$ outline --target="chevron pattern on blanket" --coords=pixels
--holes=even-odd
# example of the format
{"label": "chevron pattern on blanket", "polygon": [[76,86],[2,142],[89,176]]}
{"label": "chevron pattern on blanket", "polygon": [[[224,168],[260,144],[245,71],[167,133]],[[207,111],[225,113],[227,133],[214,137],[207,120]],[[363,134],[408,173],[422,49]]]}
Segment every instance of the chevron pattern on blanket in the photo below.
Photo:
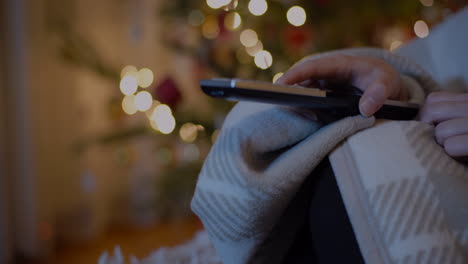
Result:
{"label": "chevron pattern on blanket", "polygon": [[378,185],[368,192],[374,215],[378,221],[379,229],[395,263],[467,263],[468,256],[468,169],[445,154],[444,150],[433,140],[433,127],[416,122],[400,122],[401,130],[408,143],[408,151],[412,151],[415,160],[423,169],[424,173]]}

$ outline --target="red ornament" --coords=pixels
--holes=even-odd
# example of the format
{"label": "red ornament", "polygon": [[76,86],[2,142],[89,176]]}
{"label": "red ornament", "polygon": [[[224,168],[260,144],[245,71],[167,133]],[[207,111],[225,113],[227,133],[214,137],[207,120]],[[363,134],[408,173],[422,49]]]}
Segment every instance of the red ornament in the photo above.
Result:
{"label": "red ornament", "polygon": [[287,46],[289,50],[292,50],[301,51],[305,48],[311,43],[312,37],[312,33],[310,29],[304,26],[300,27],[288,26],[285,31],[285,37]]}
{"label": "red ornament", "polygon": [[154,92],[154,96],[162,103],[166,104],[170,107],[174,109],[181,100],[182,99],[182,95],[177,85],[172,78],[168,77],[164,78],[155,88]]}

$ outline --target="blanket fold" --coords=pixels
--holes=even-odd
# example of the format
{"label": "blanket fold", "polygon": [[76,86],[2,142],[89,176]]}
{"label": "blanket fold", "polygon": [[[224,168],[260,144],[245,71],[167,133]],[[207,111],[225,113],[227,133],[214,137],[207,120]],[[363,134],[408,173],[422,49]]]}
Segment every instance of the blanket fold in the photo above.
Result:
{"label": "blanket fold", "polygon": [[[372,126],[376,119],[358,116],[348,117],[325,126],[322,125],[304,111],[265,104],[241,102],[237,104],[228,116],[218,138],[206,160],[198,180],[192,203],[192,209],[202,221],[218,254],[225,264],[250,263],[281,263],[282,258],[288,249],[298,226],[298,211],[303,210],[301,203],[291,202],[298,193],[303,183],[319,162],[335,148],[338,143],[359,131]],[[407,59],[382,50],[372,49],[357,49],[343,51],[363,55],[383,58],[393,65],[403,74],[414,79],[403,83],[410,83],[413,89],[421,89],[410,93],[417,95],[437,88],[436,83],[418,66]]]}

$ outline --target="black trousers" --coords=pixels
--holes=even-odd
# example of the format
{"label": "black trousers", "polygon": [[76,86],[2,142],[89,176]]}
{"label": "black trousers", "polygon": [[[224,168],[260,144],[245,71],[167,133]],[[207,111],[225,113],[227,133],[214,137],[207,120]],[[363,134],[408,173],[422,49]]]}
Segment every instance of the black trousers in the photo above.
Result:
{"label": "black trousers", "polygon": [[361,254],[339,190],[337,184],[334,174],[328,159],[325,159],[314,171],[305,183],[308,195],[308,211],[306,214],[307,219],[301,227],[283,263],[291,264],[300,263],[361,263],[365,263]]}

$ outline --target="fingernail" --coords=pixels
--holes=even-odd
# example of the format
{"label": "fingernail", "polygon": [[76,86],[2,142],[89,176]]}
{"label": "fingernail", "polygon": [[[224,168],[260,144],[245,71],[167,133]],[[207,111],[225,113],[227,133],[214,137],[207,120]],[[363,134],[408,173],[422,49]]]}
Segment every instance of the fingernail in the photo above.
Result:
{"label": "fingernail", "polygon": [[365,96],[363,96],[360,101],[359,106],[360,114],[366,117],[370,117],[374,112],[375,104],[371,97]]}

